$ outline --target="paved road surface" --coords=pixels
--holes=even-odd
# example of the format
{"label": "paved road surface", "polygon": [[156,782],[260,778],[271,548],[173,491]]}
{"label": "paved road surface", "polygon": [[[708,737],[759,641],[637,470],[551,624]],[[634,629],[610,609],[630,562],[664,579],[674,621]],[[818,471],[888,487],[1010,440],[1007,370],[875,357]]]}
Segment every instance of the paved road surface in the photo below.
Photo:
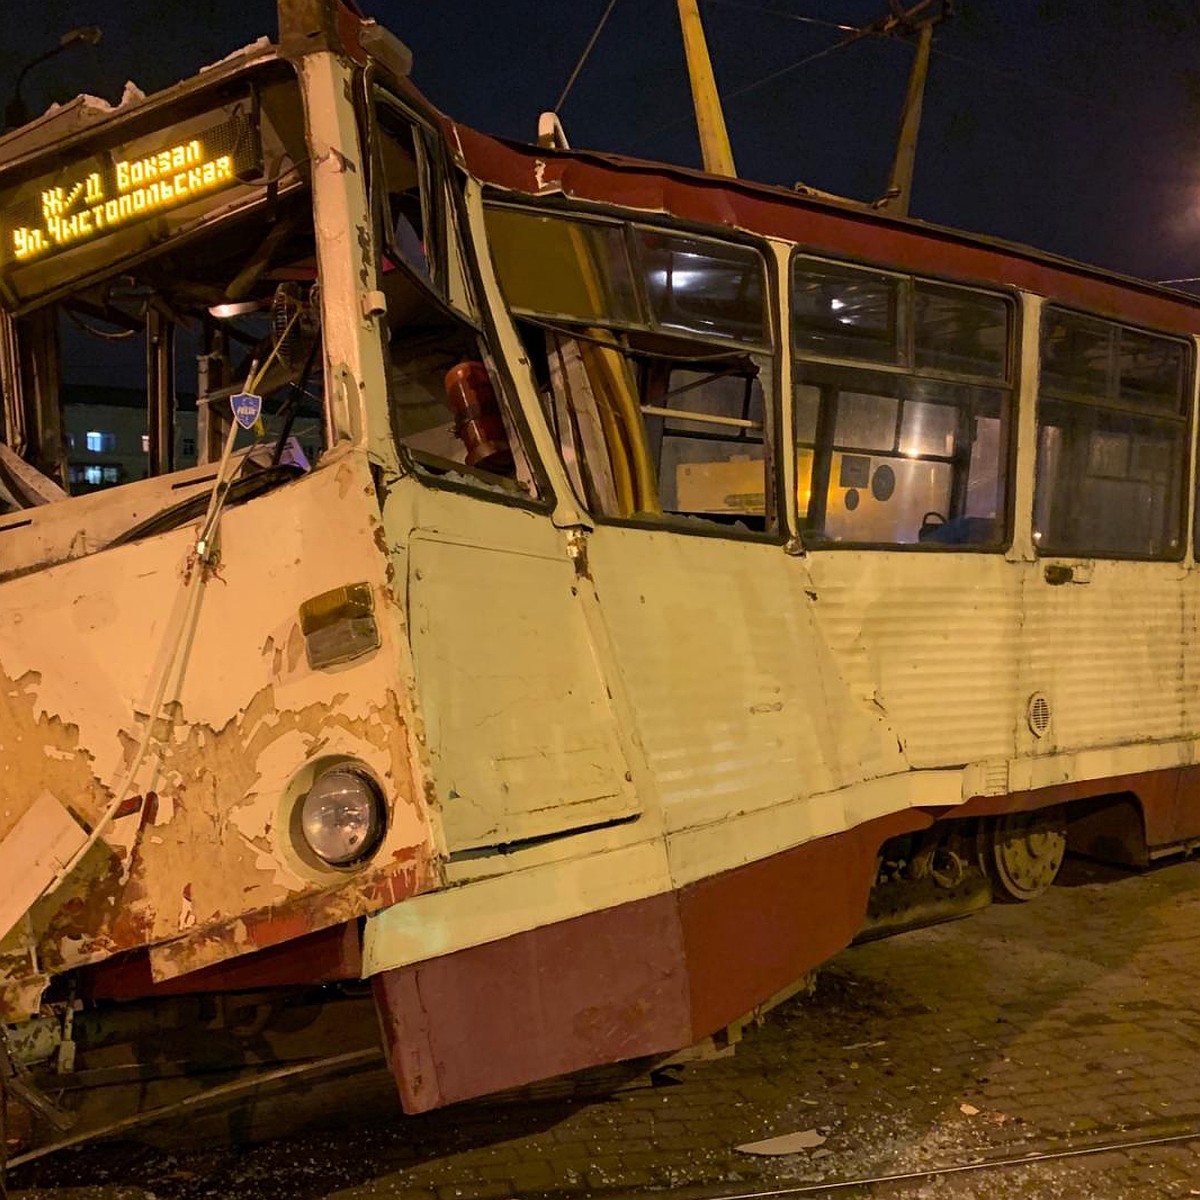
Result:
{"label": "paved road surface", "polygon": [[[283,1105],[283,1137],[237,1145],[246,1132],[280,1127],[281,1105],[267,1097],[226,1115],[193,1119],[184,1141],[156,1147],[129,1143],[71,1153],[15,1176],[12,1200],[361,1200],[484,1200],[642,1196],[692,1197],[810,1188],[809,1196],[901,1200],[1082,1200],[1200,1196],[1200,863],[1186,862],[1134,877],[1070,863],[1065,882],[1031,906],[995,906],[971,918],[846,951],[820,974],[813,995],[796,997],[748,1032],[733,1056],[651,1076],[625,1071],[558,1098],[457,1109],[401,1120],[382,1070],[320,1085]],[[1175,1140],[1047,1161],[830,1190],[822,1184],[1154,1139]],[[825,1138],[822,1145],[781,1157],[755,1157],[736,1150],[742,1143],[810,1130]]]}

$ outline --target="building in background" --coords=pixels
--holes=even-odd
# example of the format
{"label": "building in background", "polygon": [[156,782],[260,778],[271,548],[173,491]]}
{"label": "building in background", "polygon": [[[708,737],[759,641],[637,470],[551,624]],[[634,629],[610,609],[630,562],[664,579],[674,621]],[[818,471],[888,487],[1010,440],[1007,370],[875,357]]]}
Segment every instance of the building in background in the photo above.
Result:
{"label": "building in background", "polygon": [[[87,384],[68,384],[63,387],[65,432],[68,454],[68,484],[73,496],[147,477],[149,468],[149,437],[147,429],[147,405],[145,393],[137,389]],[[177,395],[174,428],[174,470],[183,469],[197,464],[197,412],[195,396]],[[322,445],[319,420],[301,415],[292,430],[310,464],[315,461]],[[268,417],[267,426],[270,435],[272,421]]]}

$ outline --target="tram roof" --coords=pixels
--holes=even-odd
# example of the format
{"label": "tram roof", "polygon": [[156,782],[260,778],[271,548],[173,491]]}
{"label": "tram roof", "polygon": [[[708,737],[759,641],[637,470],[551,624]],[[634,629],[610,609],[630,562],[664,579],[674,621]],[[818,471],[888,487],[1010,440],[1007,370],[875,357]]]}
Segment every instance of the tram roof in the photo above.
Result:
{"label": "tram roof", "polygon": [[[484,185],[535,200],[557,197],[619,211],[624,215],[667,216],[698,227],[733,230],[791,241],[808,251],[889,269],[1029,290],[1054,302],[1173,332],[1200,334],[1200,297],[1023,245],[889,213],[855,202],[606,152],[549,149],[478,132],[443,114],[406,79],[400,88],[407,99],[440,126],[458,163]],[[147,97],[135,92],[116,106],[83,94],[0,138],[0,174],[54,149],[64,149],[106,124],[169,105],[280,55],[279,48],[263,37],[183,81]],[[367,56],[356,46],[349,49],[361,61]]]}
{"label": "tram roof", "polygon": [[556,196],[643,215],[667,215],[698,226],[719,227],[792,241],[805,250],[890,269],[1029,290],[1058,303],[1165,330],[1200,335],[1200,297],[1023,245],[885,212],[847,200],[810,195],[784,187],[708,174],[699,170],[592,151],[546,149],[480,133],[442,117],[451,145],[468,171],[486,185],[538,200]]}

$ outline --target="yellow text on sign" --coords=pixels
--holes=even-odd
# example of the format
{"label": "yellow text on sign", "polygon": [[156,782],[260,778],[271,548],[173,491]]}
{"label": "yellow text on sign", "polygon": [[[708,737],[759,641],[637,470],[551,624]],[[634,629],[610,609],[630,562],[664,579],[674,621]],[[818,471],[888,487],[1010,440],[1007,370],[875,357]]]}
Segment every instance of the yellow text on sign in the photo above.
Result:
{"label": "yellow text on sign", "polygon": [[171,207],[234,179],[232,156],[227,154],[207,159],[201,141],[193,140],[144,158],[116,163],[117,196],[106,196],[103,177],[94,172],[72,185],[62,185],[42,191],[41,202],[44,224],[40,227],[20,226],[12,231],[12,248],[18,262],[28,260],[49,249],[73,244],[151,212]]}

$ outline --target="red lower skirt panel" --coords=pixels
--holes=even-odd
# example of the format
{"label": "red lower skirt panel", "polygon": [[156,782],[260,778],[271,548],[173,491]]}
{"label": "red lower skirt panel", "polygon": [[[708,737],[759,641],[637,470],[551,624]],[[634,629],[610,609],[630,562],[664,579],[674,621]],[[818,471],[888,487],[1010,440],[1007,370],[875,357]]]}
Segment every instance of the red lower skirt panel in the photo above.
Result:
{"label": "red lower skirt panel", "polygon": [[383,972],[373,980],[390,1062],[406,1111],[417,1112],[596,1065],[675,1049],[689,1042],[688,985],[675,895],[666,894],[586,915],[414,965]]}
{"label": "red lower skirt panel", "polygon": [[680,1049],[719,1029],[791,983],[849,943],[863,923],[878,845],[891,835],[930,824],[928,816],[909,810],[657,897],[636,901],[375,976],[374,985],[390,1061],[407,1112],[418,1112],[600,1064]]}

